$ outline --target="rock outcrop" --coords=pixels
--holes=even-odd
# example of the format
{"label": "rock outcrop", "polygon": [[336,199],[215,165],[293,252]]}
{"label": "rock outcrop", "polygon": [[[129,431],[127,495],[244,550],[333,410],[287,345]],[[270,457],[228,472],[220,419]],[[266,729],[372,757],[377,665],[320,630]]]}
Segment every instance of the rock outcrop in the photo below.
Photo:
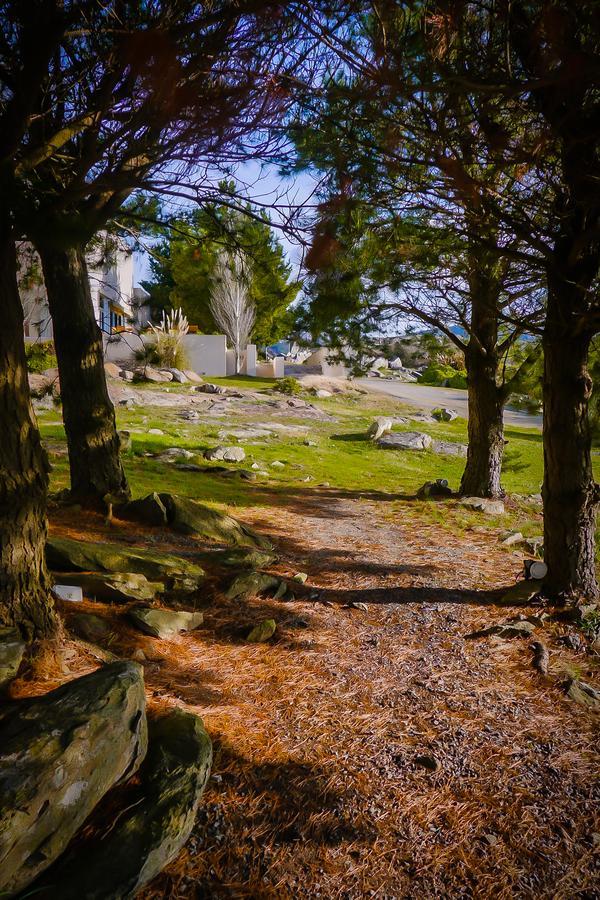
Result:
{"label": "rock outcrop", "polygon": [[387,449],[414,450],[421,451],[431,448],[433,441],[430,435],[418,432],[396,432],[392,433],[384,434],[377,442],[380,447]]}
{"label": "rock outcrop", "polygon": [[88,840],[69,853],[52,871],[52,886],[40,886],[40,897],[44,900],[55,898],[62,900],[122,900],[135,897],[136,893],[174,859],[191,833],[202,794],[210,774],[212,759],[212,744],[199,717],[181,710],[174,711],[151,723],[147,758],[139,774],[140,784],[129,801],[128,808],[101,841]]}
{"label": "rock outcrop", "polygon": [[64,572],[74,571],[93,572],[116,572],[127,573],[134,572],[142,574],[148,578],[163,581],[175,576],[185,575],[189,577],[203,578],[204,572],[198,565],[176,555],[138,548],[126,547],[110,543],[89,543],[66,538],[50,537],[46,545],[46,557],[49,568],[53,571]]}
{"label": "rock outcrop", "polygon": [[20,702],[2,722],[0,729],[0,891],[12,896],[25,888],[58,857],[99,801],[115,783],[134,774],[147,751],[147,729],[143,675],[140,665],[131,661],[119,661],[64,685],[39,698]]}
{"label": "rock outcrop", "polygon": [[130,609],[128,613],[130,619],[137,628],[145,633],[158,638],[169,638],[181,632],[195,630],[203,621],[203,614],[199,612],[137,606]]}

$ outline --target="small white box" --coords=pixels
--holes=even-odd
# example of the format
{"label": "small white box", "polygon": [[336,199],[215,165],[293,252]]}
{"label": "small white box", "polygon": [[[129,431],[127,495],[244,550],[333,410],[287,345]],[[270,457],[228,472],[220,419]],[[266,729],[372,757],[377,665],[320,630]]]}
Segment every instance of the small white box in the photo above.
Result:
{"label": "small white box", "polygon": [[52,590],[55,595],[62,600],[74,602],[82,602],[83,599],[82,588],[78,586],[74,586],[55,584]]}

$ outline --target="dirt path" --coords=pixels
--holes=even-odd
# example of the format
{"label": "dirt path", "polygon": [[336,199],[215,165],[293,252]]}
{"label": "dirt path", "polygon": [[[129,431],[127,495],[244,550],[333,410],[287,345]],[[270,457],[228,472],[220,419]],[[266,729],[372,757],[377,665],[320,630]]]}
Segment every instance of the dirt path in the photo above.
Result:
{"label": "dirt path", "polygon": [[[557,671],[566,659],[586,673],[586,657],[564,650],[547,680],[532,671],[528,640],[464,639],[466,633],[520,612],[494,607],[490,590],[515,579],[516,561],[475,535],[460,540],[398,515],[392,522],[385,503],[322,497],[309,506],[252,510],[244,516],[273,535],[282,551],[281,573],[308,572],[307,596],[292,603],[264,600],[233,604],[220,596],[207,611],[203,629],[157,648],[151,639],[136,639],[149,655],[146,677],[153,702],[187,704],[203,716],[215,743],[215,768],[193,836],[179,860],[147,890],[143,897],[406,898],[463,897],[598,898],[600,837],[597,724],[590,714],[566,700],[557,685]],[[276,641],[251,647],[242,640],[249,625],[271,615],[279,622]],[[366,608],[343,608],[348,601],[366,603]]]}

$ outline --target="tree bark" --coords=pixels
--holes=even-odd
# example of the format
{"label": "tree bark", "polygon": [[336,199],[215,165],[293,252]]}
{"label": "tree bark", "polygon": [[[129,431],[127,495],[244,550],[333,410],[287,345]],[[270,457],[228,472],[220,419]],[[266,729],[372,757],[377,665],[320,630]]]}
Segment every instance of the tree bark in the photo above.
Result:
{"label": "tree bark", "polygon": [[467,460],[461,481],[460,491],[462,495],[495,498],[505,496],[501,484],[501,474],[504,446],[503,411],[505,395],[504,387],[498,385],[498,366],[499,308],[501,284],[500,264],[497,258],[487,256],[478,249],[477,237],[471,237],[469,256],[469,293],[471,309],[470,338],[465,353],[469,405],[468,420],[468,445]]}
{"label": "tree bark", "polygon": [[0,295],[2,311],[2,324],[0,328],[0,418],[3,428],[0,444],[0,624],[18,627],[27,640],[47,636],[53,633],[57,625],[45,563],[45,546],[47,531],[46,508],[49,467],[30,402],[23,332],[23,313],[17,286],[15,244],[8,228],[0,230]]}
{"label": "tree bark", "polygon": [[598,500],[598,489],[594,481],[591,456],[591,434],[588,415],[588,405],[592,389],[592,382],[587,369],[587,359],[592,335],[572,324],[572,311],[577,308],[574,300],[567,296],[572,289],[564,278],[554,284],[551,278],[549,284],[547,317],[543,340],[544,356],[544,480],[543,489],[544,511],[544,555],[549,571],[543,589],[552,599],[563,600],[599,597],[595,566],[595,507]]}
{"label": "tree bark", "polygon": [[504,394],[502,388],[497,386],[497,371],[498,363],[495,348],[486,353],[472,338],[465,354],[467,374],[469,413],[468,414],[468,443],[467,460],[461,481],[460,493],[464,495],[491,498],[501,498],[504,494],[501,484],[501,474],[504,446],[503,412]]}
{"label": "tree bark", "polygon": [[69,455],[72,497],[85,505],[100,507],[105,494],[129,496],[129,491],[120,456],[114,408],[109,398],[104,367],[102,336],[94,314],[84,249],[80,246],[59,247],[38,242],[37,248],[40,255],[54,330],[54,339],[58,362],[64,419]]}

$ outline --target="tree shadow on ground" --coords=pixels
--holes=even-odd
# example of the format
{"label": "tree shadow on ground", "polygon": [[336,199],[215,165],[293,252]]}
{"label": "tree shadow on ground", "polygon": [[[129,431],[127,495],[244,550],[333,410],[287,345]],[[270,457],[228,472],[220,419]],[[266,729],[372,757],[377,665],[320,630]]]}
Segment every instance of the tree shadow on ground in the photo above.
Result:
{"label": "tree shadow on ground", "polygon": [[[201,811],[193,834],[210,843],[212,829],[221,816],[213,816],[212,804],[219,804],[220,799],[231,800],[231,793],[243,796],[245,800],[232,814],[232,804],[228,803],[230,815],[228,826],[238,832],[261,836],[261,842],[268,843],[273,841],[279,844],[315,844],[335,847],[345,842],[373,841],[377,835],[363,823],[352,819],[343,810],[349,808],[347,793],[333,788],[331,774],[316,764],[297,760],[255,762],[247,758],[220,737],[214,743],[214,772],[220,775],[221,787],[212,790]],[[245,847],[239,846],[240,859],[243,859]]]}

